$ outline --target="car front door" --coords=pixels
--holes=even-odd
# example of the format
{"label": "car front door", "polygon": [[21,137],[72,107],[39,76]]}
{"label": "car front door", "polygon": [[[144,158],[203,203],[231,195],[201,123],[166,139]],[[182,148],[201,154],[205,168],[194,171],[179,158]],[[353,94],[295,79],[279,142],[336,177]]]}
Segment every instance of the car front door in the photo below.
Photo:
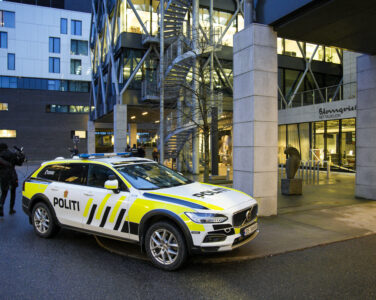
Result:
{"label": "car front door", "polygon": [[[85,203],[82,217],[83,228],[88,230],[118,237],[129,238],[128,227],[128,222],[126,219],[128,212],[128,206],[130,193],[123,181],[117,176],[113,170],[105,166],[97,164],[88,164],[88,176],[84,194]],[[104,187],[106,179],[107,181],[111,175],[115,176],[119,182],[119,190],[115,191],[109,190]]]}

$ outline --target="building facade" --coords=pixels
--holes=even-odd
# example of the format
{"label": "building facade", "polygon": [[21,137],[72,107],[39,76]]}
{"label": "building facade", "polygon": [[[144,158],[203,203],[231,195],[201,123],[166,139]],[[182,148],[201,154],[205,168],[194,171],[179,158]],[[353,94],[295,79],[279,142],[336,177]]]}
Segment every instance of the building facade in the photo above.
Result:
{"label": "building facade", "polygon": [[82,140],[79,145],[80,151],[86,151],[86,132],[89,109],[89,96],[91,72],[88,39],[90,32],[91,16],[88,11],[89,6],[82,1],[82,5],[73,4],[68,1],[23,1],[28,4],[4,1],[0,1],[0,8],[0,142],[4,142],[11,146],[16,145],[24,147],[27,157],[31,160],[40,160],[69,155],[68,148],[73,146],[72,137],[79,136]]}
{"label": "building facade", "polygon": [[[124,105],[128,108],[123,117],[123,124],[132,124],[119,129],[128,134],[128,142],[133,146],[135,139],[130,134],[135,128],[140,137],[142,133],[149,132],[151,140],[160,139],[161,135],[159,105],[161,97],[160,91],[163,82],[164,117],[163,132],[164,158],[178,161],[177,167],[196,173],[204,163],[204,143],[202,127],[202,113],[197,111],[197,103],[201,103],[200,95],[194,92],[194,86],[205,86],[209,95],[208,111],[214,106],[218,113],[218,121],[213,122],[210,112],[207,120],[213,123],[218,123],[217,135],[211,145],[212,160],[219,163],[220,169],[225,170],[232,164],[233,98],[233,57],[234,35],[245,27],[240,5],[233,1],[213,1],[213,6],[207,1],[169,1],[164,11],[164,28],[163,35],[164,61],[161,64],[161,33],[159,23],[162,17],[159,7],[160,1],[148,0],[134,0],[129,2],[128,1],[107,1],[107,7],[97,1],[93,1],[93,30],[91,36],[93,75],[91,105],[95,107],[91,115],[93,133],[95,128],[106,127],[107,131],[102,132],[100,137],[96,136],[96,149],[103,149],[103,136],[110,147],[117,137],[112,138],[114,133],[116,105]],[[277,38],[278,66],[278,105],[280,110],[284,110],[290,101],[289,108],[295,106],[298,98],[306,105],[313,102],[312,91],[330,87],[327,97],[332,98],[343,77],[343,51],[337,48],[286,39]],[[196,70],[200,70],[201,62],[205,80],[197,80]],[[326,102],[317,98],[315,103]],[[321,138],[317,136],[317,148]],[[146,117],[142,114],[150,110]],[[160,77],[163,69],[163,81]],[[199,64],[195,69],[195,62]],[[286,140],[287,144],[294,144]]]}

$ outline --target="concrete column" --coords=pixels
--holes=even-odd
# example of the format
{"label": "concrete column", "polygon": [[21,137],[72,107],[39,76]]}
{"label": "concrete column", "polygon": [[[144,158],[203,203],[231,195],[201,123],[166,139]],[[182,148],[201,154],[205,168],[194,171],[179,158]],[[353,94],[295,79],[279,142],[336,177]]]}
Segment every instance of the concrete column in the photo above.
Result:
{"label": "concrete column", "polygon": [[376,101],[375,97],[376,93],[376,56],[363,55],[357,58],[357,108],[356,131],[356,185],[355,196],[368,199],[376,200],[376,120]]}
{"label": "concrete column", "polygon": [[277,214],[278,154],[278,119],[277,96],[278,81],[277,76],[278,72],[277,53],[277,35],[270,26],[253,23],[234,36],[234,62],[233,141],[233,176],[234,188],[244,191],[257,199],[259,204],[259,214],[265,216]]}
{"label": "concrete column", "polygon": [[95,153],[95,123],[96,122],[88,120],[87,133],[87,152],[90,153]]}
{"label": "concrete column", "polygon": [[127,127],[127,105],[125,104],[118,104],[114,105],[113,113],[114,121],[114,152],[124,152],[126,147]]}
{"label": "concrete column", "polygon": [[129,126],[129,144],[132,149],[133,145],[134,144],[135,144],[137,148],[137,124],[135,123],[130,123]]}

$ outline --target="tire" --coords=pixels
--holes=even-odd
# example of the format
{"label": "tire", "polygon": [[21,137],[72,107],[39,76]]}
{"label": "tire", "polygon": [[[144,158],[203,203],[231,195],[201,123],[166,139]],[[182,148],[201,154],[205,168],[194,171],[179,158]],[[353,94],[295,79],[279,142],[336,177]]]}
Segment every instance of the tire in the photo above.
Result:
{"label": "tire", "polygon": [[50,238],[54,236],[58,232],[59,228],[54,219],[54,217],[50,209],[46,204],[42,202],[38,202],[33,206],[31,218],[35,233],[39,236],[43,238]]}
{"label": "tire", "polygon": [[171,271],[176,270],[184,264],[187,258],[188,254],[185,238],[177,226],[172,223],[166,221],[162,221],[154,224],[148,228],[145,240],[145,248],[148,256],[154,265],[162,270]]}

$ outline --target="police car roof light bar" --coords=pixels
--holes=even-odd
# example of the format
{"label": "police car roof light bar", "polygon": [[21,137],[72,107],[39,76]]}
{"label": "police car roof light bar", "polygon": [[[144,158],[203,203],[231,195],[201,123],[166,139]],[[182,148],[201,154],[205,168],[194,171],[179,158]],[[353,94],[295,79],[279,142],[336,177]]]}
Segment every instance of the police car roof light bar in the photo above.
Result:
{"label": "police car roof light bar", "polygon": [[124,156],[130,156],[133,154],[130,152],[121,152],[117,153],[87,153],[79,154],[78,157],[82,159],[86,159],[91,157],[92,158],[103,158],[107,157]]}

